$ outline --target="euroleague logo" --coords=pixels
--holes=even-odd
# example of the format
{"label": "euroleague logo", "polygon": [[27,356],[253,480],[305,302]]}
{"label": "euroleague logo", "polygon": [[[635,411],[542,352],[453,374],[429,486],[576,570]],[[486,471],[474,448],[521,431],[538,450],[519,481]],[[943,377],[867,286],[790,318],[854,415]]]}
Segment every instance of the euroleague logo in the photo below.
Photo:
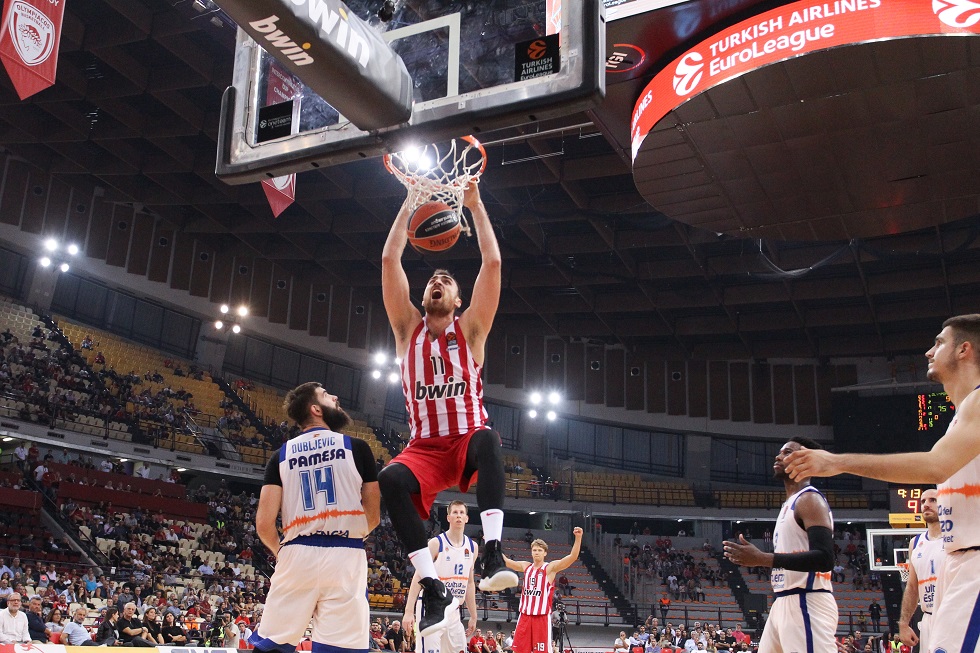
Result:
{"label": "euroleague logo", "polygon": [[537,60],[543,57],[547,51],[547,45],[545,41],[539,39],[530,43],[527,51],[527,55],[530,60]]}
{"label": "euroleague logo", "polygon": [[944,24],[956,28],[970,28],[980,23],[980,3],[969,0],[933,0],[932,5],[933,11]]}
{"label": "euroleague logo", "polygon": [[681,59],[678,64],[673,79],[673,87],[678,96],[685,96],[691,93],[697,86],[701,80],[703,73],[704,64],[702,55],[697,52],[690,52]]}

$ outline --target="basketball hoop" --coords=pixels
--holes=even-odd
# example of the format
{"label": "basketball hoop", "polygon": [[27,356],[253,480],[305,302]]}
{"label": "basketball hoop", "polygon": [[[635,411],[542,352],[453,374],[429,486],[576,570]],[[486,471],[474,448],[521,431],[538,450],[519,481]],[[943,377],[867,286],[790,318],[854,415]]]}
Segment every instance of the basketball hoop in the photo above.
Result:
{"label": "basketball hoop", "polygon": [[468,236],[472,234],[462,212],[464,192],[470,183],[477,183],[486,166],[486,153],[481,143],[474,136],[463,136],[442,145],[429,145],[384,155],[384,166],[408,189],[408,201],[412,210],[431,200],[445,202],[459,214],[463,232]]}
{"label": "basketball hoop", "polygon": [[897,563],[897,565],[901,578],[903,584],[907,583],[909,579],[909,563]]}

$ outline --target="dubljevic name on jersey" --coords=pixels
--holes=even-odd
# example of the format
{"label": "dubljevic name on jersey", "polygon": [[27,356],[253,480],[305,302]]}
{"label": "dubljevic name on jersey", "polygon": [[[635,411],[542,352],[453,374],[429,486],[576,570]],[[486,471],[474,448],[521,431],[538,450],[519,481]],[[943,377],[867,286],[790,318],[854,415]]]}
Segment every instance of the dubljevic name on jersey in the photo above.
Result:
{"label": "dubljevic name on jersey", "polygon": [[[307,441],[292,443],[290,449],[289,469],[291,470],[297,467],[305,467],[317,465],[334,460],[345,459],[347,451],[342,443],[338,444],[336,436],[331,435]],[[309,455],[295,455],[309,453]]]}

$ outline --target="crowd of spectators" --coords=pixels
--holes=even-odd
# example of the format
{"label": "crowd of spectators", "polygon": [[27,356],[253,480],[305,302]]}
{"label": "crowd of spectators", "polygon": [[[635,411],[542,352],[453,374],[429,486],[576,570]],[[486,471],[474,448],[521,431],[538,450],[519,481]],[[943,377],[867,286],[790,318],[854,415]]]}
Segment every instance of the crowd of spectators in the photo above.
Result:
{"label": "crowd of spectators", "polygon": [[651,614],[643,624],[629,636],[622,630],[613,643],[613,653],[668,653],[676,651],[688,652],[695,651],[707,651],[711,653],[745,651],[757,651],[752,644],[751,636],[743,632],[740,623],[734,628],[723,629],[712,624],[696,621],[690,626],[666,622],[661,627],[661,620]]}
{"label": "crowd of spectators", "polygon": [[623,546],[622,539],[618,537],[613,541],[615,545],[624,548],[624,580],[628,585],[635,574],[641,579],[658,579],[664,588],[663,593],[674,601],[678,600],[696,602],[705,600],[705,586],[724,585],[726,581],[725,572],[708,565],[705,560],[697,561],[690,552],[676,550],[670,537],[658,537],[652,545],[648,540],[641,546],[634,534],[626,547]]}

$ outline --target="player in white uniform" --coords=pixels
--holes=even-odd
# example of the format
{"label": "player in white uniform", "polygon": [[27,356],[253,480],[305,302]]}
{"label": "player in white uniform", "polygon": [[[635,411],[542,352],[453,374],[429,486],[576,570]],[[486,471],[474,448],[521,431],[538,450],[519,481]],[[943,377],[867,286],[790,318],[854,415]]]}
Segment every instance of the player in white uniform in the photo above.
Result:
{"label": "player in white uniform", "polygon": [[784,470],[784,459],[802,447],[819,450],[820,444],[808,439],[797,437],[785,443],[775,458],[774,477],[783,481],[787,497],[781,508],[773,534],[774,553],[764,553],[739,535],[739,542],[724,541],[725,557],[737,565],[771,567],[771,582],[775,598],[759,644],[759,651],[767,653],[836,653],[838,649],[835,637],[838,621],[838,606],[832,593],[831,574],[835,559],[833,547],[833,517],[827,502],[819,490],[811,486],[808,479],[791,480]]}
{"label": "player in white uniform", "polygon": [[[335,397],[327,393],[319,384],[311,381],[288,392],[284,405],[288,416],[304,429],[302,433],[286,442],[269,460],[256,514],[256,531],[263,544],[278,558],[260,625],[248,640],[257,650],[264,652],[294,653],[312,619],[312,649],[320,652],[365,651],[369,640],[369,608],[367,598],[367,559],[362,540],[380,523],[380,495],[375,461],[367,442],[336,432],[350,421]],[[275,522],[281,514],[282,539]]]}
{"label": "player in white uniform", "polygon": [[980,391],[980,314],[967,314],[946,319],[932,347],[925,353],[928,363],[927,378],[942,383],[951,403],[956,407],[955,416],[943,437],[939,439],[930,451],[894,454],[831,454],[821,451],[799,451],[786,460],[786,469],[792,476],[821,477],[847,473],[896,483],[937,484],[939,505],[937,511],[946,557],[939,575],[933,615],[930,625],[930,648],[935,653],[958,653],[976,650],[980,631],[980,488]]}
{"label": "player in white uniform", "polygon": [[[477,611],[473,568],[478,552],[476,543],[463,532],[468,520],[468,508],[462,501],[452,501],[447,508],[447,519],[449,523],[449,530],[429,540],[428,545],[439,578],[461,605],[465,604],[468,614],[468,623],[465,630],[456,609],[445,629],[427,637],[416,637],[415,653],[460,653],[466,650],[468,640],[475,630],[477,623]],[[420,576],[417,571],[411,584],[401,625],[407,631],[412,629],[413,623],[422,617],[423,603],[420,597]]]}
{"label": "player in white uniform", "polygon": [[[937,510],[938,506],[938,495],[936,490],[930,489],[923,492],[921,496],[921,507],[923,518],[928,528],[927,533],[916,535],[910,543],[909,554],[909,577],[904,592],[899,623],[901,640],[910,647],[919,644],[919,650],[924,652],[929,650],[930,625],[934,609],[934,603],[938,574],[944,559],[944,550]],[[922,609],[922,617],[919,623],[919,632],[918,637],[911,627],[910,622],[917,605]]]}

